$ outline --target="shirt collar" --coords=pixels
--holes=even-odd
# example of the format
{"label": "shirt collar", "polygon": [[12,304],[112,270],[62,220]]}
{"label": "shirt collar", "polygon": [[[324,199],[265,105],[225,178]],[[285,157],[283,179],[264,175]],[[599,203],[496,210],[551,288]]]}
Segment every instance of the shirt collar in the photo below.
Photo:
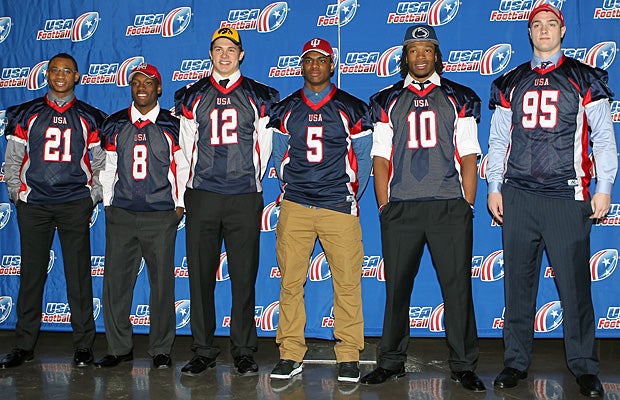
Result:
{"label": "shirt collar", "polygon": [[535,55],[532,55],[532,60],[531,58],[530,64],[532,69],[540,66],[540,65],[542,61],[549,61],[553,63],[553,65],[558,65],[560,59],[563,54],[561,50],[552,55],[547,59],[543,59]]}
{"label": "shirt collar", "polygon": [[153,123],[155,122],[158,116],[160,111],[160,106],[157,102],[156,106],[145,115],[141,114],[141,113],[135,106],[132,101],[131,108],[131,122],[136,123],[140,119],[143,121],[149,120]]}
{"label": "shirt collar", "polygon": [[[439,75],[436,71],[426,80],[428,80],[436,86],[441,86],[441,79]],[[416,80],[409,74],[408,73],[404,80],[404,87],[406,87],[412,83],[413,82],[425,82]]]}
{"label": "shirt collar", "polygon": [[63,105],[68,103],[72,101],[75,97],[74,93],[71,94],[65,97],[59,97],[55,95],[48,91],[47,96],[48,100],[55,103],[58,101],[61,101]]}
{"label": "shirt collar", "polygon": [[330,84],[325,88],[319,92],[318,93],[313,91],[305,86],[303,88],[305,96],[314,104],[318,104],[320,102],[330,93],[332,89],[332,85],[330,81]]}
{"label": "shirt collar", "polygon": [[232,75],[225,77],[223,77],[215,71],[212,72],[212,76],[215,81],[218,82],[223,79],[229,79],[229,81],[226,87],[230,87],[240,79],[241,75],[241,74],[240,70],[235,71]]}

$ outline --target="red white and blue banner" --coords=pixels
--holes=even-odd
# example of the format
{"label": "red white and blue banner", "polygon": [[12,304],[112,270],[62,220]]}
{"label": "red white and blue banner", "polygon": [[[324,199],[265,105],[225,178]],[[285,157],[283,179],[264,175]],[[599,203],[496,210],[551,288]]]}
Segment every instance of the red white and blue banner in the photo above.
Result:
{"label": "red white and blue banner", "polygon": [[[217,27],[232,26],[240,31],[245,52],[242,73],[278,89],[282,98],[303,85],[299,57],[303,43],[315,36],[326,38],[337,51],[338,66],[332,82],[367,102],[370,95],[400,79],[398,73],[402,39],[408,25],[425,22],[435,27],[440,40],[446,77],[473,88],[484,101],[478,136],[484,153],[479,164],[479,188],[475,207],[472,282],[479,336],[500,337],[503,325],[503,261],[501,227],[494,225],[486,209],[486,183],[484,179],[491,112],[486,108],[492,80],[531,57],[526,24],[531,9],[545,0],[450,0],[400,1],[359,0],[305,1],[235,0],[211,2],[193,0],[107,1],[5,1],[0,6],[0,136],[4,135],[6,108],[46,94],[45,73],[50,56],[67,51],[77,59],[81,78],[75,90],[77,97],[109,113],[128,107],[131,98],[127,75],[143,61],[158,66],[163,78],[162,107],[172,108],[174,91],[208,74],[212,66],[209,57],[210,36]],[[609,71],[611,87],[620,99],[620,57],[616,57],[620,36],[620,0],[547,0],[563,10],[568,31],[561,47],[566,54]],[[620,270],[617,266],[620,243],[620,184],[616,184],[608,217],[597,222],[593,228],[590,266],[598,337],[620,337]],[[255,318],[259,336],[274,336],[278,322],[279,272],[275,256],[275,230],[279,211],[274,202],[280,190],[272,167],[265,176],[260,265],[257,284]],[[378,215],[371,181],[360,204],[365,254],[362,279],[366,336],[381,336],[385,297]],[[2,171],[0,175],[0,329],[14,329],[21,261],[15,206],[9,202]],[[306,288],[307,337],[333,338],[332,281],[327,261],[318,243],[310,262]],[[429,254],[425,252],[410,302],[411,336],[443,336],[443,300]],[[50,255],[42,317],[44,330],[70,330],[70,310],[67,304],[61,249],[56,237]],[[562,337],[562,307],[555,287],[552,267],[544,257],[541,272],[535,327],[537,337]],[[93,211],[91,231],[93,299],[98,332],[104,330],[101,306],[102,283],[105,267],[105,216],[101,204]],[[179,226],[175,257],[177,333],[190,334],[190,302],[183,219]],[[228,335],[230,319],[230,284],[226,254],[223,247],[216,285],[217,335]],[[142,267],[137,281],[130,318],[137,333],[148,333],[150,317],[148,302],[149,288],[146,271]],[[620,131],[620,100],[611,102],[616,132]],[[0,141],[0,160],[4,161],[5,138]]]}

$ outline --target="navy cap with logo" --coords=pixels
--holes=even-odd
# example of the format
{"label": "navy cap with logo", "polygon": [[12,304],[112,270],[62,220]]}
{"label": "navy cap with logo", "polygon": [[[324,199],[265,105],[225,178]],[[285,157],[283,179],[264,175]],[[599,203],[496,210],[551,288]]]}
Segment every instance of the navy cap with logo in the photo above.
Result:
{"label": "navy cap with logo", "polygon": [[404,47],[411,42],[422,41],[427,41],[439,46],[439,43],[434,28],[428,25],[422,24],[420,25],[414,25],[409,27],[406,32],[403,42]]}

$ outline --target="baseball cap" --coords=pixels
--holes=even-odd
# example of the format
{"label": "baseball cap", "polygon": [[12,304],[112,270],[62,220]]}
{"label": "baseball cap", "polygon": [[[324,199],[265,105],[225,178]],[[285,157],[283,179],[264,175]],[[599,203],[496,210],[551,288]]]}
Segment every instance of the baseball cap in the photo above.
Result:
{"label": "baseball cap", "polygon": [[403,46],[405,46],[409,43],[417,41],[428,41],[436,45],[440,45],[436,34],[434,28],[428,25],[422,24],[420,25],[414,25],[409,27],[406,32],[403,41]]}
{"label": "baseball cap", "polygon": [[129,76],[130,82],[132,78],[136,73],[140,73],[152,79],[156,79],[162,85],[162,79],[160,74],[157,68],[153,65],[145,63],[142,63],[133,69]]}
{"label": "baseball cap", "polygon": [[562,26],[564,26],[564,18],[561,10],[554,6],[546,3],[534,8],[530,13],[528,20],[528,27],[530,26],[536,14],[543,11],[547,11],[553,13],[559,20]]}
{"label": "baseball cap", "polygon": [[237,30],[233,28],[229,27],[224,27],[217,29],[214,33],[212,37],[211,44],[219,38],[226,38],[232,41],[232,42],[240,47],[242,47],[241,39],[239,34]]}
{"label": "baseball cap", "polygon": [[319,38],[313,38],[304,44],[301,56],[302,57],[307,53],[311,51],[315,51],[320,53],[333,59],[334,55],[333,49],[331,45],[327,40]]}

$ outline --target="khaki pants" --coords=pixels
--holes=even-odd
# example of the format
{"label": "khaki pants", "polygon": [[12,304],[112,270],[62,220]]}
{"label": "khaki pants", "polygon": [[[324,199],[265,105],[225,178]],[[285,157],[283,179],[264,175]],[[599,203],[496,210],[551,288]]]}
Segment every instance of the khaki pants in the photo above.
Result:
{"label": "khaki pants", "polygon": [[304,299],[304,290],[310,259],[317,237],[322,245],[331,270],[334,293],[334,336],[337,342],[334,348],[337,362],[359,361],[359,353],[364,347],[363,321],[361,288],[361,271],[363,260],[363,249],[360,223],[358,217],[326,209],[319,209],[284,200],[281,204],[280,214],[276,232],[276,253],[281,275],[281,287],[279,309],[279,322],[275,341],[280,345],[280,358],[301,362],[307,350],[304,335],[306,319]]}

